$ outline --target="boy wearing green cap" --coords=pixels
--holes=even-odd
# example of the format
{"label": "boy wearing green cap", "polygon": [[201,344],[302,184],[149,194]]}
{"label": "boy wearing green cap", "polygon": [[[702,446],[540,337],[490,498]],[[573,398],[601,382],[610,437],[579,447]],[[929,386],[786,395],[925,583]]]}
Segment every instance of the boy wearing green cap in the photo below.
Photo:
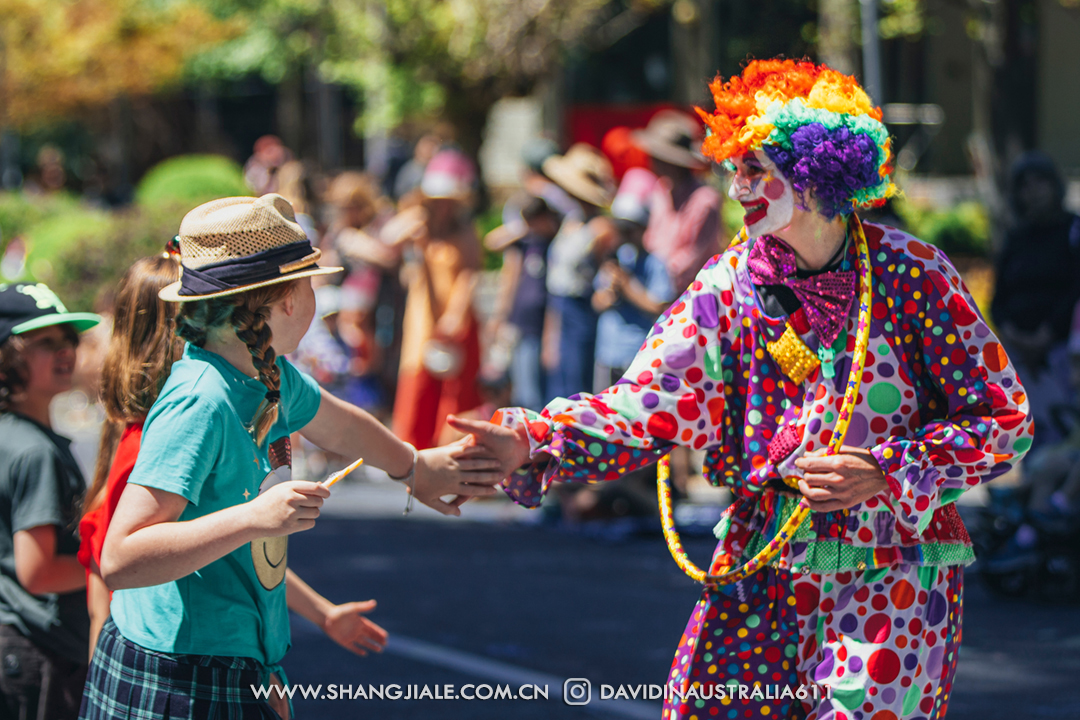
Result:
{"label": "boy wearing green cap", "polygon": [[68,312],[54,293],[43,284],[0,285],[0,525],[0,717],[50,719],[76,716],[86,672],[89,622],[84,594],[85,572],[77,559],[78,503],[86,483],[70,450],[70,440],[53,432],[48,408],[53,397],[71,388],[79,333],[99,323],[98,315]]}

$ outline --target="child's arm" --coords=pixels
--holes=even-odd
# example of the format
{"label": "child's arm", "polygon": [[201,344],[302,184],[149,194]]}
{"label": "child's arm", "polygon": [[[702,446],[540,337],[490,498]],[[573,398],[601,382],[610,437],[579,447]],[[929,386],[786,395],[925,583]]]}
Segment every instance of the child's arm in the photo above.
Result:
{"label": "child's arm", "polygon": [[[407,476],[412,465],[412,453],[408,446],[367,412],[341,400],[322,390],[319,408],[314,418],[300,431],[304,437],[322,449],[341,455],[350,461],[363,456],[366,463],[381,468],[394,477]],[[464,449],[473,445],[470,438],[450,446],[425,450],[419,453],[415,470],[415,498],[443,514],[460,515],[457,505],[443,502],[439,499],[450,494],[463,498],[496,494],[493,486],[502,479],[497,460],[474,450],[468,458],[463,456]]]}
{"label": "child's arm", "polygon": [[87,577],[87,598],[90,621],[89,655],[92,660],[97,641],[101,630],[110,613],[111,599],[109,590],[100,576],[100,570],[91,558],[92,568]]}
{"label": "child's arm", "polygon": [[288,607],[320,628],[335,642],[351,652],[363,656],[369,651],[382,652],[388,636],[385,630],[362,615],[375,609],[377,601],[373,600],[335,605],[319,594],[289,568],[286,572],[286,590]]}
{"label": "child's arm", "polygon": [[56,554],[57,530],[56,525],[41,525],[14,532],[13,543],[16,577],[25,590],[34,595],[53,593],[62,594],[76,591],[86,586],[86,569],[79,563],[76,555]]}
{"label": "child's arm", "polygon": [[108,529],[102,554],[101,571],[106,585],[113,590],[162,584],[187,576],[249,542],[262,537],[287,535],[313,527],[324,498],[329,496],[329,490],[315,482],[291,481],[276,485],[250,501],[188,521],[177,521],[189,501],[177,494],[132,483],[125,488]]}

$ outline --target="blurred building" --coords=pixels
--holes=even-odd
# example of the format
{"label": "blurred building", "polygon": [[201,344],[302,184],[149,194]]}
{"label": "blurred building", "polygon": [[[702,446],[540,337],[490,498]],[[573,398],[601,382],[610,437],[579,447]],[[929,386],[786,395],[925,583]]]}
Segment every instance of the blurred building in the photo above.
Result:
{"label": "blurred building", "polygon": [[[880,41],[882,89],[878,104],[895,106],[888,114],[898,153],[907,147],[908,170],[931,175],[971,175],[978,161],[980,135],[990,146],[1001,166],[1026,149],[1039,148],[1054,156],[1071,176],[1080,176],[1080,135],[1074,131],[1080,112],[1080,43],[1080,3],[1075,0],[1007,0],[967,3],[951,0],[923,0],[913,31]],[[560,132],[565,142],[584,141],[598,144],[605,131],[617,125],[641,125],[662,106],[699,104],[711,107],[707,84],[717,71],[726,76],[736,74],[747,57],[817,57],[827,24],[826,9],[847,19],[842,37],[853,39],[829,60],[862,76],[862,51],[857,43],[860,0],[760,0],[751,4],[734,0],[678,0],[651,15],[636,12],[634,2],[610,16],[570,59],[564,74],[548,91],[547,127]]]}

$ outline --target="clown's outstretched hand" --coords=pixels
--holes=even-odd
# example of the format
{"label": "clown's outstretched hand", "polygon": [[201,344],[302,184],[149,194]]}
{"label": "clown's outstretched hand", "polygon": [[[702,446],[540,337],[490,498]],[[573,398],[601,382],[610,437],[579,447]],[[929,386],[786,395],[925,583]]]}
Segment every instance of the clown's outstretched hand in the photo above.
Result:
{"label": "clown's outstretched hand", "polygon": [[475,446],[466,452],[493,456],[498,459],[500,473],[504,478],[529,461],[530,448],[525,429],[510,429],[485,421],[470,420],[449,415],[446,422],[458,431],[471,434],[475,439]]}

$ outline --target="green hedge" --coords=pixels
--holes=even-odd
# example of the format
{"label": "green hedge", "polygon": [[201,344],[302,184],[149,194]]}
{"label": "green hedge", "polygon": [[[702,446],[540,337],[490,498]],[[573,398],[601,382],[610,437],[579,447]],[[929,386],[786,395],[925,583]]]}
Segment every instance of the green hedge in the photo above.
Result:
{"label": "green hedge", "polygon": [[193,207],[212,198],[250,194],[239,166],[229,159],[215,156],[180,156],[162,162],[147,173],[136,190],[136,203],[122,210],[108,211],[81,205],[76,197],[67,195],[31,196],[20,193],[0,193],[0,235],[4,251],[13,237],[24,236],[28,252],[24,275],[17,278],[0,278],[5,281],[30,280],[45,282],[54,288],[70,309],[92,310],[98,299],[112,288],[133,261],[141,257],[160,253],[168,240],[176,234],[183,216]]}
{"label": "green hedge", "polygon": [[22,193],[0,192],[0,240],[5,248],[13,237],[24,234],[27,229],[53,216],[71,211],[78,206],[78,198],[65,193],[35,196]]}
{"label": "green hedge", "polygon": [[895,204],[897,212],[907,225],[908,232],[942,249],[948,255],[986,257],[990,251],[990,218],[985,206],[976,201],[965,201],[947,209],[932,209],[901,200]]}
{"label": "green hedge", "polygon": [[228,158],[211,155],[187,155],[167,159],[149,170],[136,188],[135,197],[138,204],[145,206],[175,203],[186,204],[193,207],[210,200],[221,197],[244,196],[253,194],[244,179],[241,167]]}
{"label": "green hedge", "polygon": [[32,268],[37,278],[53,287],[69,307],[84,310],[93,309],[98,299],[112,290],[129,266],[138,258],[161,253],[168,239],[174,236],[186,210],[181,205],[164,205],[150,208],[135,207],[109,214],[107,226],[69,235],[66,244],[52,256],[48,266]]}

